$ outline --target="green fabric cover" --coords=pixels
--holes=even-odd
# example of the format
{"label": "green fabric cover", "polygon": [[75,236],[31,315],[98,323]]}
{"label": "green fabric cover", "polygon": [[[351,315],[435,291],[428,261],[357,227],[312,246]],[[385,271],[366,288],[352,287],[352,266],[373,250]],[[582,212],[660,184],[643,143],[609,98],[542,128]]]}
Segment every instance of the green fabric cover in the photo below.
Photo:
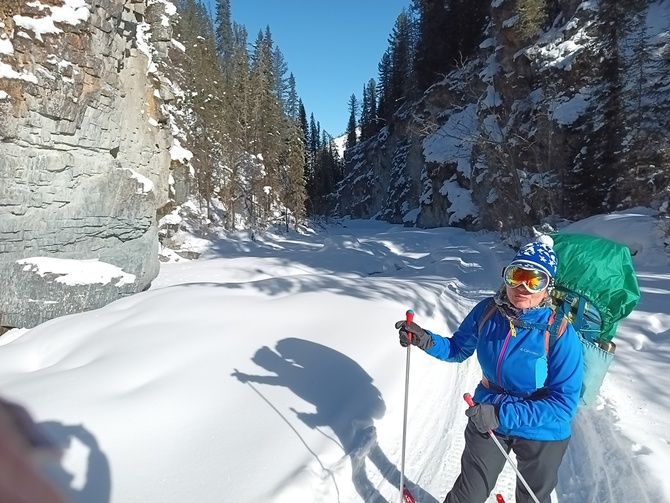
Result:
{"label": "green fabric cover", "polygon": [[602,339],[612,340],[616,332],[618,321],[624,318],[632,312],[639,300],[640,294],[631,254],[628,247],[604,238],[580,234],[564,233],[559,232],[551,235],[554,241],[554,249],[558,257],[558,265],[555,281],[558,286],[572,290],[583,296],[597,308],[602,318]]}

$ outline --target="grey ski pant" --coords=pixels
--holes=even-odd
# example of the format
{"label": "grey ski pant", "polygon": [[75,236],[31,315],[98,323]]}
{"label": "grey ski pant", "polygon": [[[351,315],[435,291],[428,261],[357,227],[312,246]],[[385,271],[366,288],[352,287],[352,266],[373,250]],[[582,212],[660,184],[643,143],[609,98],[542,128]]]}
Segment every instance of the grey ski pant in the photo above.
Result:
{"label": "grey ski pant", "polygon": [[[443,503],[484,503],[494,488],[497,479],[504,466],[506,460],[492,439],[478,432],[471,420],[469,420],[465,432],[465,447],[461,460],[461,472],[453,487],[446,497]],[[537,441],[514,437],[496,436],[508,453],[511,449],[515,454],[518,469],[541,503],[551,503],[550,495],[558,482],[558,471],[569,442],[569,438],[561,441]],[[521,481],[517,480],[515,499],[516,503],[534,503]]]}

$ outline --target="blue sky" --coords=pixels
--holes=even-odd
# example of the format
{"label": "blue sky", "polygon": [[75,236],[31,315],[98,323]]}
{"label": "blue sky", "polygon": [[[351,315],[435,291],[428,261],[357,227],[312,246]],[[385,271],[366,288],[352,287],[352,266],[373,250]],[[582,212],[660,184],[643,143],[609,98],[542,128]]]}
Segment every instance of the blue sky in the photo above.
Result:
{"label": "blue sky", "polygon": [[323,128],[335,137],[345,132],[349,116],[347,104],[352,93],[361,101],[363,85],[371,78],[378,78],[377,66],[388,45],[388,39],[397,17],[403,9],[410,6],[412,0],[340,0],[336,2],[321,0],[231,0],[232,20],[247,27],[250,44],[256,39],[259,31],[269,26],[276,46],[282,51],[289,69],[295,76],[298,93],[304,104],[308,117],[312,112]]}

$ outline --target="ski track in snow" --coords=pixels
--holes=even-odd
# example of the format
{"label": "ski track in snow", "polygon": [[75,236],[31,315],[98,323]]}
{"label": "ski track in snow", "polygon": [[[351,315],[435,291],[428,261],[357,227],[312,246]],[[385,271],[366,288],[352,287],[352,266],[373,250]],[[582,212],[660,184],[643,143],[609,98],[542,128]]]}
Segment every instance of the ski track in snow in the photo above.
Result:
{"label": "ski track in snow", "polygon": [[[579,410],[577,419],[573,423],[573,436],[560,473],[557,491],[560,495],[560,503],[599,503],[605,501],[626,501],[640,503],[656,503],[664,500],[660,490],[641,474],[635,457],[631,455],[634,451],[632,442],[621,435],[616,425],[618,420],[614,408],[607,404],[599,409]],[[644,454],[648,447],[638,449],[638,453]],[[593,442],[588,439],[600,438],[603,442]],[[629,476],[620,477],[624,473]]]}

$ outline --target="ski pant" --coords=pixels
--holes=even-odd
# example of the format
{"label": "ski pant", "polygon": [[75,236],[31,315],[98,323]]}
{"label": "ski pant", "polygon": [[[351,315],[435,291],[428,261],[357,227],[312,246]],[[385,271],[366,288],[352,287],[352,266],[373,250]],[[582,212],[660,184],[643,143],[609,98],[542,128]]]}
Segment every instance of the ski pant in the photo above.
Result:
{"label": "ski pant", "polygon": [[[461,472],[453,487],[446,497],[443,503],[484,503],[494,488],[498,477],[504,466],[506,459],[489,435],[479,433],[470,419],[465,430],[465,446],[461,461]],[[530,440],[517,437],[497,436],[496,437],[509,454],[510,449],[515,452],[517,467],[537,498],[542,503],[551,503],[550,496],[558,481],[558,470],[569,443],[569,438],[561,441],[544,441]],[[517,479],[515,499],[517,503],[535,503],[521,481]]]}

